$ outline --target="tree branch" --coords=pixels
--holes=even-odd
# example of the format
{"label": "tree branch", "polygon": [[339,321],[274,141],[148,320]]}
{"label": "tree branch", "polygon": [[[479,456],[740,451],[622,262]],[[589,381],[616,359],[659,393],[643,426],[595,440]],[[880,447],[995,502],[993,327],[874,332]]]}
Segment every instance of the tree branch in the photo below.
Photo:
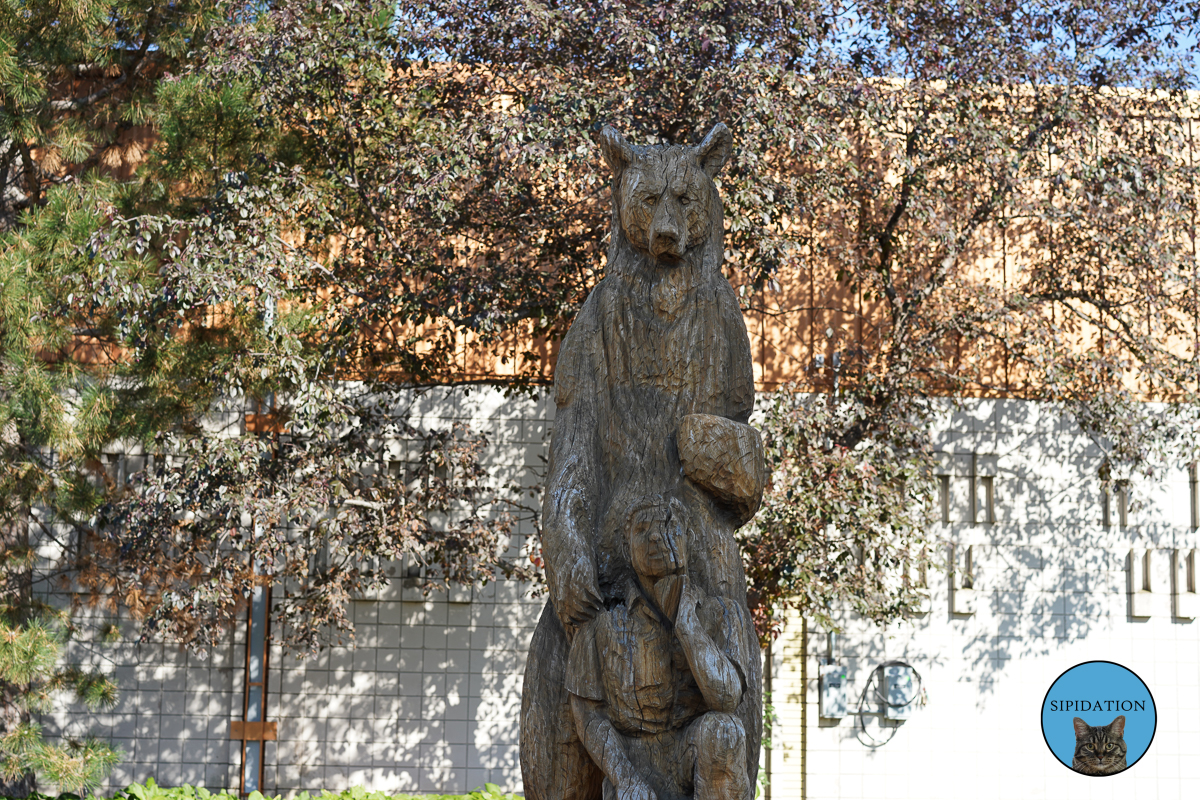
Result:
{"label": "tree branch", "polygon": [[909,295],[903,304],[897,322],[898,327],[930,296],[945,283],[966,245],[981,225],[990,218],[994,212],[1012,191],[1020,165],[1024,158],[1040,144],[1045,134],[1063,121],[1064,115],[1060,112],[1045,119],[1027,135],[1014,157],[1009,171],[984,201],[975,208],[966,224],[956,237],[949,251],[932,270],[929,282]]}
{"label": "tree branch", "polygon": [[134,62],[123,74],[112,83],[88,95],[70,99],[47,102],[47,107],[54,112],[69,112],[81,110],[111,95],[125,84],[132,77],[139,74],[146,61],[146,55],[151,42],[151,34],[158,17],[156,10],[152,7],[148,15],[143,34],[143,40],[141,45],[134,55]]}

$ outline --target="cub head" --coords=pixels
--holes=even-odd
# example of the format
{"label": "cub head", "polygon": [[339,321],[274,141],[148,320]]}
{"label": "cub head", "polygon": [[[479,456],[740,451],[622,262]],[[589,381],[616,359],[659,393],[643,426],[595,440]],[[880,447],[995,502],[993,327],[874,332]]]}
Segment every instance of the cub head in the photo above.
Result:
{"label": "cub head", "polygon": [[659,495],[653,495],[643,499],[633,507],[629,515],[628,529],[631,563],[638,575],[651,580],[674,574],[686,573],[688,513],[682,503],[676,498],[666,499]]}
{"label": "cub head", "polygon": [[718,123],[698,146],[677,145],[644,147],[631,145],[611,126],[606,126],[599,136],[604,158],[613,172],[614,221],[634,248],[662,265],[670,267],[682,262],[690,249],[702,244],[710,238],[715,205],[720,205],[713,179],[727,162],[732,152],[732,136],[724,124]]}

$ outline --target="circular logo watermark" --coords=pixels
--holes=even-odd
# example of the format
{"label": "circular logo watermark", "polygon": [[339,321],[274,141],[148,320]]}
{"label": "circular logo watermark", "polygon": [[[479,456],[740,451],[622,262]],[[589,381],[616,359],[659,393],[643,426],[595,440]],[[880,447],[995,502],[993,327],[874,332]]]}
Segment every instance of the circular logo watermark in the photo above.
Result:
{"label": "circular logo watermark", "polygon": [[1044,738],[1055,757],[1066,766],[1083,775],[1102,776],[1116,774],[1134,765],[1148,749],[1155,734],[1157,717],[1153,698],[1147,686],[1135,673],[1123,666],[1110,661],[1089,661],[1077,665],[1062,673],[1050,687],[1043,702],[1041,719]]}

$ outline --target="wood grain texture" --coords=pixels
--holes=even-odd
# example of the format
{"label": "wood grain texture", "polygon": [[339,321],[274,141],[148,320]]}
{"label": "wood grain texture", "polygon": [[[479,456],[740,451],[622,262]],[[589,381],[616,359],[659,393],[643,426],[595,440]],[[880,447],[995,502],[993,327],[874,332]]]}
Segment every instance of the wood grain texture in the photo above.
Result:
{"label": "wood grain texture", "polygon": [[749,341],[734,292],[721,272],[723,216],[713,179],[731,154],[730,132],[719,124],[699,146],[637,147],[608,127],[601,134],[602,153],[613,171],[613,234],[606,277],[593,290],[564,341],[555,376],[556,413],[543,513],[543,547],[550,597],[531,644],[522,699],[521,756],[525,793],[529,800],[592,800],[599,795],[616,800],[751,800],[761,738],[761,658],[746,602],[746,582],[733,531],[753,515],[761,499],[766,473],[759,434],[746,423],[755,402]]}
{"label": "wood grain texture", "polygon": [[684,472],[692,480],[736,511],[740,525],[753,517],[760,505],[767,478],[763,449],[759,432],[752,427],[711,415],[693,414],[682,419],[678,435],[678,447]]}

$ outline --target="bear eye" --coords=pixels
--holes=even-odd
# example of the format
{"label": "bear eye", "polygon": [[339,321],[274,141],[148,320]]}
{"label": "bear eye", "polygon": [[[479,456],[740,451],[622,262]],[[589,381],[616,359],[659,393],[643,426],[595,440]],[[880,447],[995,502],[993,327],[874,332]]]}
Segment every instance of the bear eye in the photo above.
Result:
{"label": "bear eye", "polygon": [[679,201],[681,205],[687,205],[691,202],[690,198],[686,195],[680,195]]}

